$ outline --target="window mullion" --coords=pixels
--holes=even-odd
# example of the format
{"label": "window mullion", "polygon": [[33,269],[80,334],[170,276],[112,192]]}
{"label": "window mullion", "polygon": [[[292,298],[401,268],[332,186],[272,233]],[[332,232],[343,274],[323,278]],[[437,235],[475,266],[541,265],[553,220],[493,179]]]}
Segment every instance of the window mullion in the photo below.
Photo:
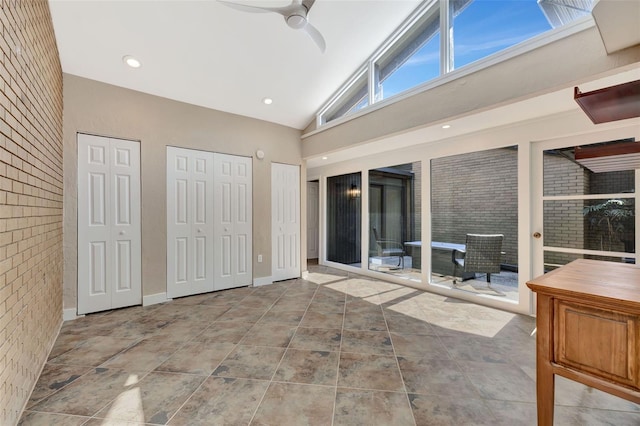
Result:
{"label": "window mullion", "polygon": [[373,105],[376,101],[378,92],[379,84],[379,75],[378,68],[373,60],[368,60],[368,89],[369,105]]}
{"label": "window mullion", "polygon": [[448,0],[440,0],[440,45],[440,74],[443,75],[448,73],[454,69],[453,46],[453,13],[454,15],[453,4]]}

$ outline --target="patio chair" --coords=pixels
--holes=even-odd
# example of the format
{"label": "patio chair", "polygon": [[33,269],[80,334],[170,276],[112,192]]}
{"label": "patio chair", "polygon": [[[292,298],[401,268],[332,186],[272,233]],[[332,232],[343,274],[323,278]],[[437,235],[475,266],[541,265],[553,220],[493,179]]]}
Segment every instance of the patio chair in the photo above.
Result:
{"label": "patio chair", "polygon": [[379,249],[379,253],[383,256],[388,256],[392,257],[397,256],[399,257],[397,266],[404,270],[404,257],[406,254],[403,243],[398,242],[393,240],[385,239],[380,238],[377,230],[374,226],[372,229],[376,243]]}
{"label": "patio chair", "polygon": [[453,283],[457,284],[456,273],[461,267],[463,272],[462,277],[462,281],[466,280],[470,273],[472,278],[477,273],[485,273],[487,283],[491,284],[491,273],[499,273],[501,263],[503,234],[466,234],[466,246],[465,250],[454,249],[452,252],[452,261],[454,265],[453,275],[454,277]]}

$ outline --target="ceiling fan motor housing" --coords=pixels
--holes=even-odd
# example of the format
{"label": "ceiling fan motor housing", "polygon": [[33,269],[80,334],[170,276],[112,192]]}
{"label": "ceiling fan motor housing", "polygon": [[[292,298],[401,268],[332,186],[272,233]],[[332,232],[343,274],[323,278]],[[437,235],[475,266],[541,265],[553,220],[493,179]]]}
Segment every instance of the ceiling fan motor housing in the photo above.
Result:
{"label": "ceiling fan motor housing", "polygon": [[289,15],[286,19],[287,25],[292,28],[295,29],[300,29],[304,27],[307,23],[307,20],[305,14],[301,13],[296,13]]}

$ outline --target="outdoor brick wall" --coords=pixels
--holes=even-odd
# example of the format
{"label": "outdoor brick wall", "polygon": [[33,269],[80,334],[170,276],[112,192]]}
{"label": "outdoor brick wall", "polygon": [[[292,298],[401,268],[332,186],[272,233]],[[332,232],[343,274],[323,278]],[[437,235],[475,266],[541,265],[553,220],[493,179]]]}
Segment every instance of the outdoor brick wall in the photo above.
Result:
{"label": "outdoor brick wall", "polygon": [[62,321],[62,208],[63,184],[62,159],[62,73],[47,0],[0,0],[1,37],[0,42],[0,401],[0,425],[11,425],[16,423],[42,368]]}
{"label": "outdoor brick wall", "polygon": [[[545,219],[543,236],[545,245],[555,247],[585,248],[584,235],[585,220],[583,214],[584,200],[566,200],[564,201],[545,201],[543,206]],[[561,195],[578,195],[588,193],[589,187],[589,172],[571,160],[561,155],[546,153],[543,160],[544,176],[544,195],[548,196]],[[567,263],[567,256],[562,253],[545,253],[545,263],[558,264]]]}
{"label": "outdoor brick wall", "polygon": [[432,202],[432,241],[465,243],[466,233],[491,234],[504,234],[503,249],[505,253],[504,263],[517,265],[518,259],[517,234],[518,223],[517,186],[517,149],[504,148],[451,156],[432,160],[431,168]]}
{"label": "outdoor brick wall", "polygon": [[411,163],[411,171],[414,173],[413,186],[414,208],[413,217],[414,222],[413,239],[417,240],[421,240],[422,225],[421,221],[422,207],[422,162]]}
{"label": "outdoor brick wall", "polygon": [[629,170],[627,171],[621,171],[596,174],[592,174],[589,183],[591,194],[614,193],[635,193],[635,176],[634,171]]}
{"label": "outdoor brick wall", "polygon": [[[625,245],[617,234],[610,242],[607,238],[604,247],[601,241],[602,235],[597,226],[590,226],[588,219],[583,213],[584,205],[599,204],[609,198],[603,195],[602,199],[582,201],[578,200],[546,201],[544,205],[545,225],[545,245],[557,247],[566,247],[583,249],[625,251]],[[582,167],[565,156],[552,153],[546,153],[544,159],[544,194],[549,196],[556,195],[568,195],[622,193],[634,193],[634,171],[627,171],[603,173],[594,173]],[[574,259],[584,257],[580,255],[569,255],[558,253],[545,253],[545,263],[564,264]],[[607,260],[620,261],[620,258],[607,258]],[[604,228],[604,223],[599,225]]]}
{"label": "outdoor brick wall", "polygon": [[[432,160],[432,239],[436,241],[464,243],[466,233],[501,233],[505,235],[503,249],[506,253],[504,263],[517,265],[517,149],[495,149]],[[561,153],[547,152],[544,157],[544,196],[575,195],[602,193],[634,193],[634,172],[616,172],[601,174],[592,173]],[[601,234],[590,226],[583,213],[585,200],[549,200],[544,202],[544,242],[546,246],[601,250]],[[546,252],[545,263],[562,264],[583,256]],[[617,238],[611,244],[611,250],[625,251],[625,244]],[[602,200],[586,201],[590,203],[600,203],[608,198],[603,196]],[[619,257],[610,260],[621,261]]]}

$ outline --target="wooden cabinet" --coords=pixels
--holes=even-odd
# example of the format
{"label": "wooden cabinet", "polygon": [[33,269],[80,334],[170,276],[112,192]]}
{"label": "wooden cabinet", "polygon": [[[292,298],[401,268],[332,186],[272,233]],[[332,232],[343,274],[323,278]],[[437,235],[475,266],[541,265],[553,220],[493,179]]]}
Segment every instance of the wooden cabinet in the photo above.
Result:
{"label": "wooden cabinet", "polygon": [[634,265],[580,259],[528,282],[527,286],[537,293],[537,383],[538,425],[549,426],[553,425],[554,393],[554,376],[557,374],[640,404],[640,268]]}

